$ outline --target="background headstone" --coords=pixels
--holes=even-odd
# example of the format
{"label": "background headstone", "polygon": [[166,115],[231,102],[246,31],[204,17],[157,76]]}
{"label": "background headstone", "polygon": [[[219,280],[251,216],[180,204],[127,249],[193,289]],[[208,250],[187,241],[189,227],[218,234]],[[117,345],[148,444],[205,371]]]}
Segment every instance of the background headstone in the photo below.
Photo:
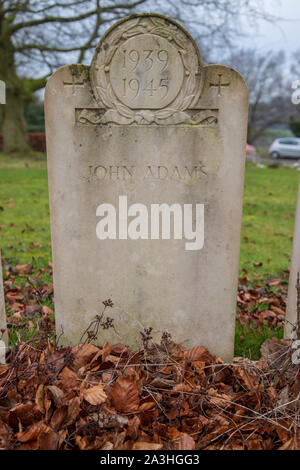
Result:
{"label": "background headstone", "polygon": [[297,319],[297,291],[296,287],[297,283],[297,277],[300,272],[300,177],[299,175],[298,194],[296,213],[294,229],[293,248],[289,279],[288,294],[286,317],[287,321],[285,327],[285,337],[288,338],[294,337],[296,333],[294,326],[296,327]]}
{"label": "background headstone", "polygon": [[6,89],[5,82],[1,80],[0,81],[0,104],[5,104],[6,102]]}
{"label": "background headstone", "polygon": [[[45,97],[46,127],[54,276],[56,325],[58,335],[63,330],[65,343],[76,343],[94,316],[102,311],[102,301],[111,298],[115,306],[105,312],[114,319],[115,329],[101,332],[99,341],[124,342],[132,347],[137,347],[140,332],[145,327],[153,327],[152,335],[156,340],[167,330],[174,339],[188,346],[203,345],[228,360],[233,353],[237,281],[238,271],[248,108],[248,89],[243,79],[236,71],[221,65],[203,66],[196,43],[180,25],[160,15],[144,14],[122,20],[107,31],[96,48],[91,66],[75,65],[61,67],[48,81]],[[111,204],[118,210],[119,196],[127,196],[128,207],[135,203],[144,204],[150,210],[150,204],[204,204],[204,247],[197,251],[186,251],[185,240],[126,239],[100,240],[95,234],[99,218],[96,214],[99,204]]]}
{"label": "background headstone", "polygon": [[7,345],[7,333],[6,318],[5,305],[4,292],[3,285],[2,270],[1,251],[0,252],[0,340],[4,341]]}

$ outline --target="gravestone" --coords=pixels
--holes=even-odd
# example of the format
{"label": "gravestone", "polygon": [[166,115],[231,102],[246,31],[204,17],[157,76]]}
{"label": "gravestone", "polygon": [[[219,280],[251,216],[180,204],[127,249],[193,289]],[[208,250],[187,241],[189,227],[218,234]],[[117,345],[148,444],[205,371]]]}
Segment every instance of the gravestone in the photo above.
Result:
{"label": "gravestone", "polygon": [[102,311],[101,302],[111,298],[115,306],[105,312],[114,320],[115,329],[101,332],[99,341],[122,342],[132,347],[138,347],[141,330],[152,327],[152,336],[157,341],[165,330],[187,347],[202,345],[226,359],[232,358],[233,349],[247,125],[248,93],[244,79],[235,71],[223,65],[203,66],[196,43],[182,27],[172,20],[156,14],[143,14],[129,17],[113,25],[104,35],[95,50],[91,66],[73,65],[62,67],[51,77],[46,87],[45,102],[56,320],[57,334],[64,333],[63,338],[66,344],[76,343],[94,316]]}
{"label": "gravestone", "polygon": [[294,230],[293,249],[290,270],[288,293],[286,316],[287,321],[285,327],[285,338],[292,338],[296,335],[297,313],[297,289],[296,289],[298,273],[300,273],[300,175],[299,177],[298,194],[297,205]]}
{"label": "gravestone", "polygon": [[0,253],[0,364],[2,355],[1,354],[2,349],[1,341],[4,341],[7,345],[7,337],[6,318],[5,307],[4,292],[2,274],[2,267],[1,254],[1,250]]}
{"label": "gravestone", "polygon": [[6,89],[5,82],[1,80],[0,81],[0,104],[5,104],[6,102]]}

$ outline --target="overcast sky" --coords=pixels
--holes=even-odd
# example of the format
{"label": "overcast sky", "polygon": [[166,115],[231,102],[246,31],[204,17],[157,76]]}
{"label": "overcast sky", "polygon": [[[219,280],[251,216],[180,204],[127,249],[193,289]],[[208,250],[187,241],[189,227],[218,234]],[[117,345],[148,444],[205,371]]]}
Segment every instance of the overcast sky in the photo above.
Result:
{"label": "overcast sky", "polygon": [[251,48],[254,44],[258,49],[265,50],[284,50],[289,54],[300,48],[300,0],[265,0],[265,11],[274,15],[285,19],[275,24],[268,23],[264,21],[260,21],[258,25],[258,34],[253,29],[253,35],[249,38],[242,38],[240,42]]}

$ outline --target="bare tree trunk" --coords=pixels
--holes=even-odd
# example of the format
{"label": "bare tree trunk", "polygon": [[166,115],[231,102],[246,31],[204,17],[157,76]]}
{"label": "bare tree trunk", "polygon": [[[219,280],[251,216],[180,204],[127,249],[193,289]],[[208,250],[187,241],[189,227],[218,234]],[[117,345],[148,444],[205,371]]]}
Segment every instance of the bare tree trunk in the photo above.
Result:
{"label": "bare tree trunk", "polygon": [[24,101],[27,96],[24,91],[23,81],[17,76],[16,72],[14,54],[14,48],[9,38],[4,38],[5,47],[0,47],[0,78],[5,82],[6,88],[6,103],[3,107],[2,121],[3,145],[3,152],[9,154],[19,154],[30,151],[26,131],[26,125],[24,115]]}
{"label": "bare tree trunk", "polygon": [[6,104],[4,110],[2,129],[3,135],[3,152],[9,154],[21,154],[28,153],[30,150],[26,129],[26,125],[24,115],[24,103],[18,89],[15,89],[8,86],[6,94]]}

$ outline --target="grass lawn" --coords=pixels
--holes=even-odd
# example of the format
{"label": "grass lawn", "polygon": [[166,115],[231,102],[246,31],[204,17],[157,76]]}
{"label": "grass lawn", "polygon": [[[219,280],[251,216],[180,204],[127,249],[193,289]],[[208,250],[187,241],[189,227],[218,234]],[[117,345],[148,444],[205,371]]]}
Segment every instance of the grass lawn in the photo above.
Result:
{"label": "grass lawn", "polygon": [[[240,271],[247,270],[250,277],[268,278],[279,276],[280,272],[289,268],[292,246],[292,242],[298,183],[298,171],[288,168],[258,168],[249,162],[246,169],[240,267]],[[48,195],[46,162],[44,155],[36,155],[34,159],[20,160],[10,159],[0,154],[0,245],[3,257],[16,259],[19,264],[31,263],[33,259],[35,264],[39,266],[47,265],[51,258]],[[248,348],[257,357],[257,333],[248,334],[237,327],[237,335],[243,334],[246,339],[243,343],[243,347],[237,347],[239,353],[247,353]],[[270,333],[265,331],[259,333],[261,339]]]}
{"label": "grass lawn", "polygon": [[8,158],[0,155],[0,245],[2,252],[2,257],[11,258],[16,258],[20,264],[31,262],[33,257],[37,258],[42,257],[47,262],[51,260],[49,212],[47,178],[47,174],[45,157],[41,157],[37,160],[12,160],[9,162]]}
{"label": "grass lawn", "polygon": [[[292,249],[292,244],[296,206],[299,172],[290,168],[257,168],[247,163],[245,184],[240,263],[240,269],[247,269],[250,273],[255,272],[265,277],[276,275],[289,268]],[[253,263],[264,263],[259,267],[255,267]]]}

